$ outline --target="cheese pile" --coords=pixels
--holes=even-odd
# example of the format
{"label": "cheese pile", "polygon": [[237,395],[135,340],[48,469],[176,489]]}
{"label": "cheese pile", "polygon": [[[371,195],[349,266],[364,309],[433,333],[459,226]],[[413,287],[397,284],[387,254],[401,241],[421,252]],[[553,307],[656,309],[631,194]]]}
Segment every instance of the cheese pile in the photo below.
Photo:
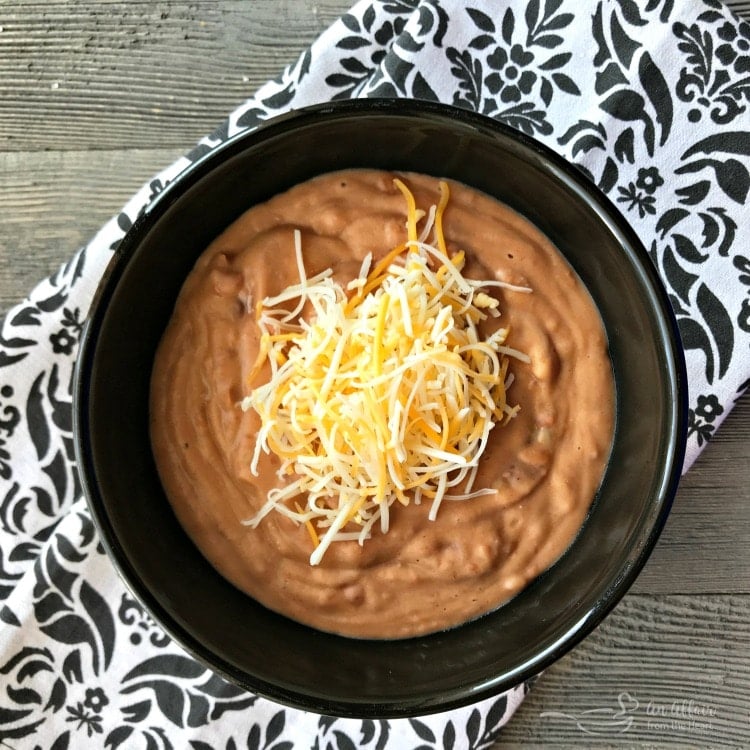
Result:
{"label": "cheese pile", "polygon": [[[257,304],[257,321],[261,334],[260,349],[251,380],[268,364],[271,378],[242,401],[243,410],[255,409],[261,421],[250,471],[257,476],[260,452],[273,452],[282,460],[277,474],[288,483],[271,490],[263,507],[246,524],[256,526],[273,510],[307,526],[314,547],[309,564],[318,565],[331,543],[346,540],[366,541],[376,524],[386,534],[393,504],[431,502],[429,517],[434,520],[443,499],[464,500],[493,491],[473,488],[478,464],[493,427],[512,418],[518,409],[507,404],[506,392],[514,377],[508,371],[509,356],[528,362],[526,355],[505,345],[508,329],[502,327],[483,341],[476,326],[489,315],[498,316],[498,300],[484,291],[494,286],[528,293],[529,289],[494,281],[476,281],[463,278],[464,253],[448,255],[441,222],[449,197],[448,183],[440,182],[441,200],[426,213],[417,210],[412,193],[400,180],[394,180],[407,202],[407,241],[374,264],[368,254],[356,278],[344,288],[333,280],[331,268],[307,279],[299,230],[293,234],[300,282]],[[417,227],[424,217],[424,226],[418,236]],[[313,312],[301,319],[302,308]]]}

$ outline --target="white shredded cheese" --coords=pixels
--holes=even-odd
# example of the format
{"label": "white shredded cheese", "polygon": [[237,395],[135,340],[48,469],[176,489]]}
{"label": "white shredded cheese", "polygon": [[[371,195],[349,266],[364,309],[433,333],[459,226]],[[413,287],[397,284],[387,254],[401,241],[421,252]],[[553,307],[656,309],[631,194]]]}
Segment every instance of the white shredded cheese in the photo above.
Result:
{"label": "white shredded cheese", "polygon": [[[274,452],[281,460],[277,476],[294,480],[269,492],[266,502],[248,524],[256,527],[269,512],[277,511],[307,527],[314,544],[309,563],[318,565],[331,543],[355,539],[361,544],[371,536],[373,524],[378,523],[382,534],[389,530],[392,503],[431,501],[429,517],[434,520],[444,499],[466,500],[491,492],[486,489],[472,490],[479,459],[494,426],[513,417],[519,408],[507,405],[506,391],[514,377],[508,371],[508,356],[528,363],[527,355],[506,345],[507,327],[481,341],[476,325],[490,313],[497,315],[498,300],[485,291],[491,286],[526,292],[531,290],[500,282],[471,281],[462,276],[464,253],[448,256],[442,231],[442,213],[447,201],[447,184],[441,183],[441,203],[427,212],[427,225],[416,240],[416,225],[421,216],[407,187],[396,181],[407,199],[409,241],[375,264],[371,256],[364,258],[358,277],[344,288],[334,281],[330,270],[307,278],[300,232],[294,231],[294,246],[300,281],[274,297],[264,299],[256,312],[262,340],[252,379],[266,362],[270,364],[271,380],[253,389],[242,403],[243,410],[254,409],[262,420],[250,469],[257,476],[260,454]],[[306,304],[315,312],[306,322],[298,317]],[[462,492],[451,496],[449,489],[465,481]],[[431,230],[435,243],[426,242]]]}

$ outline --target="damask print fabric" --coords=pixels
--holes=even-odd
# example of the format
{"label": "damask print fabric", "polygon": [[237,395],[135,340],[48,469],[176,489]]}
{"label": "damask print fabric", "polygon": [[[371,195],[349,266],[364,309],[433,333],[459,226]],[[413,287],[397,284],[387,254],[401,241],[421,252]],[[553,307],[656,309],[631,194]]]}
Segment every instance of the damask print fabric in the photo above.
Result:
{"label": "damask print fabric", "polygon": [[686,349],[690,386],[688,469],[750,381],[750,212],[746,204],[750,183],[750,28],[715,0],[612,0],[596,4],[562,0],[486,2],[458,0],[365,0],[357,4],[293,64],[230,115],[219,129],[155,178],[67,264],[7,315],[0,338],[0,689],[0,742],[10,748],[190,748],[197,750],[248,748],[480,748],[489,746],[522,700],[528,685],[466,709],[419,719],[376,722],[338,719],[287,709],[231,686],[191,659],[163,634],[121,584],[100,545],[78,484],[72,447],[71,380],[81,329],[94,291],[113,249],[151,198],[189,164],[228,137],[287,110],[326,100],[355,97],[411,97],[437,100],[484,113],[536,137],[580,167],[614,201],[642,238],[668,289]]}

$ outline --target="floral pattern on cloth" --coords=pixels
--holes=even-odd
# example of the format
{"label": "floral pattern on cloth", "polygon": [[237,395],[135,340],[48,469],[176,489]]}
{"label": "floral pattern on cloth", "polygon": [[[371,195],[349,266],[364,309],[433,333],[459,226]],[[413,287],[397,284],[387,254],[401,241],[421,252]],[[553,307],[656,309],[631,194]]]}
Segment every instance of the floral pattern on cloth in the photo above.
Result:
{"label": "floral pattern on cloth", "polygon": [[535,137],[578,166],[611,198],[641,237],[668,290],[686,350],[690,392],[687,470],[750,382],[750,218],[747,199],[750,188],[750,27],[715,0],[626,0],[585,5],[568,0],[468,0],[362,0],[334,24],[277,79],[264,86],[188,154],[154,178],[84,248],[5,317],[0,340],[0,745],[11,748],[188,748],[206,750],[309,748],[316,750],[489,747],[522,700],[529,684],[466,708],[422,718],[379,721],[327,717],[283,707],[232,686],[189,657],[163,633],[125,589],[101,547],[81,493],[73,452],[71,389],[73,368],[86,311],[113,250],[146,205],[183,169],[229,137],[288,110],[327,100],[357,97],[409,97],[440,101],[483,113]]}

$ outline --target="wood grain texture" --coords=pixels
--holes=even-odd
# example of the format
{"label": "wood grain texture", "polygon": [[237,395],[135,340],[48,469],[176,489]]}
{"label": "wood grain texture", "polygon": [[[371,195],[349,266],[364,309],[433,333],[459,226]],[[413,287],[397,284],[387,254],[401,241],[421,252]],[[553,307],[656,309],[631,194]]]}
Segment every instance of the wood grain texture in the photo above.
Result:
{"label": "wood grain texture", "polygon": [[[203,0],[194,2],[17,0],[0,4],[0,311],[22,298],[34,282],[56,268],[122,206],[136,188],[186,150],[267,79],[274,77],[350,5],[349,0]],[[750,396],[740,402],[681,486],[667,525],[652,557],[630,593],[595,632],[540,679],[500,739],[497,748],[658,747],[749,747],[750,739]],[[639,702],[626,733],[611,727],[594,736],[576,724],[588,710],[612,717],[624,692]],[[715,712],[686,723],[670,714],[673,704],[691,700]],[[738,12],[750,15],[750,2],[729,2]],[[710,720],[710,731],[698,724]]]}
{"label": "wood grain texture", "polygon": [[739,401],[718,432],[716,437],[682,481],[664,530],[655,550],[633,588],[636,593],[662,594],[677,593],[731,594],[750,593],[750,467],[748,463],[750,440],[750,395],[745,394]]}
{"label": "wood grain texture", "polygon": [[748,18],[750,17],[750,3],[748,0],[744,0],[736,1],[728,0],[725,4],[729,6],[733,11],[741,17]]}
{"label": "wood grain texture", "polygon": [[0,300],[0,315],[17,302],[39,280],[55,271],[73,251],[87,242],[105,222],[118,212],[132,194],[157,171],[158,166],[169,164],[181,154],[181,149],[99,151],[93,159],[89,151],[0,152]]}
{"label": "wood grain texture", "polygon": [[184,147],[214,129],[223,117],[269,78],[273,78],[351,4],[345,0],[268,0],[205,2],[110,2],[44,0],[3,4],[0,17],[0,150],[135,147],[144,148],[173,146]]}
{"label": "wood grain texture", "polygon": [[542,747],[549,748],[665,746],[692,747],[747,747],[750,727],[750,624],[748,620],[749,596],[646,596],[630,594],[586,641],[557,663],[539,679],[514,718],[504,730],[496,747]]}

